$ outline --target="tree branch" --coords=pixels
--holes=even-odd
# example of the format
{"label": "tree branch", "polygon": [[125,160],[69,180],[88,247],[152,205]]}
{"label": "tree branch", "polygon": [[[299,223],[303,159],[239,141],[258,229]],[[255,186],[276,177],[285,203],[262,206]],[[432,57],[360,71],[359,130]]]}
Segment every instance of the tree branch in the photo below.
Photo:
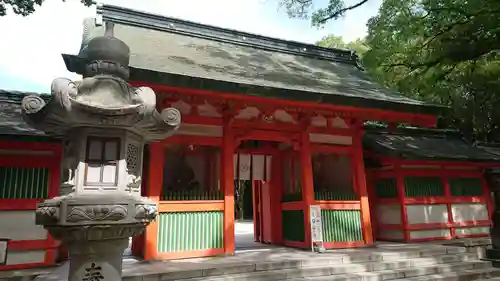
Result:
{"label": "tree branch", "polygon": [[327,22],[328,20],[336,18],[342,15],[346,12],[353,9],[357,8],[368,2],[370,0],[362,0],[356,4],[346,7],[345,7],[334,12],[330,15],[324,18],[318,20],[317,24],[323,24]]}

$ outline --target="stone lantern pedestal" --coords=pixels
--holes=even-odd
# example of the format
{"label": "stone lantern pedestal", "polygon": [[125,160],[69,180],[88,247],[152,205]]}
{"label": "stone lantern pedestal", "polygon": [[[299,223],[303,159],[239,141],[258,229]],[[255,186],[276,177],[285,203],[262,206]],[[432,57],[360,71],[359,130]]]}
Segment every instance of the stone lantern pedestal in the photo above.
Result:
{"label": "stone lantern pedestal", "polygon": [[30,125],[49,134],[63,139],[62,179],[61,188],[64,192],[62,196],[46,200],[36,207],[36,224],[43,225],[55,239],[63,241],[68,247],[70,261],[69,280],[76,281],[121,280],[122,256],[130,237],[139,235],[157,215],[157,205],[147,198],[141,197],[141,185],[143,150],[145,143],[169,137],[180,126],[180,112],[170,107],[159,113],[156,108],[156,96],[152,89],[146,87],[134,88],[128,84],[129,47],[112,35],[112,24],[101,33],[87,20],[80,55],[82,65],[78,72],[83,75],[82,81],[75,82],[60,77],[52,82],[52,99],[47,103],[37,95],[24,97],[22,105],[23,115]]}

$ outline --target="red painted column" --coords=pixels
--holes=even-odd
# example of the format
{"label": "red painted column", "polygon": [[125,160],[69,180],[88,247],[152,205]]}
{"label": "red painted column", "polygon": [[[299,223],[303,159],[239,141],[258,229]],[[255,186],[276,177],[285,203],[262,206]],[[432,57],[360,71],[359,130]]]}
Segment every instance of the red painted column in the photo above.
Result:
{"label": "red painted column", "polygon": [[377,219],[376,215],[377,199],[375,191],[375,184],[377,180],[376,173],[374,170],[367,170],[365,169],[366,178],[367,182],[367,189],[369,197],[369,205],[371,221],[372,229],[372,233],[375,233],[373,238],[375,238],[377,231]]}
{"label": "red painted column", "polygon": [[279,245],[283,243],[282,224],[282,214],[281,201],[283,193],[283,153],[280,152],[273,154],[272,158],[271,169],[271,203],[272,211],[271,220],[273,229],[272,230],[272,244],[276,244]]}
{"label": "red painted column", "polygon": [[[446,204],[448,215],[448,223],[453,226],[453,211],[452,206],[453,198],[451,192],[448,175],[447,177],[446,175],[441,177],[442,182],[445,194],[445,198],[446,197],[448,202]],[[455,229],[454,227],[450,227],[450,239],[454,238],[455,236]]]}
{"label": "red painted column", "polygon": [[235,209],[234,188],[234,146],[234,133],[233,128],[231,128],[229,120],[226,119],[223,127],[223,133],[221,157],[221,177],[222,189],[224,193],[224,250],[225,254],[230,255],[234,254],[235,248],[235,220],[234,213]]}
{"label": "red painted column", "polygon": [[[163,176],[165,157],[163,144],[160,142],[156,142],[149,145],[149,156],[148,179],[147,196],[153,201],[159,203],[163,186]],[[145,234],[144,260],[150,260],[155,259],[158,255],[157,249],[158,239],[158,219],[149,224],[146,228]]]}
{"label": "red painted column", "polygon": [[400,204],[401,208],[401,217],[403,234],[404,238],[403,238],[405,242],[409,242],[410,240],[410,233],[408,229],[409,225],[408,220],[408,216],[405,201],[406,203],[406,195],[405,188],[404,175],[400,163],[395,163],[394,170],[395,170],[398,195],[398,200]]}
{"label": "red painted column", "polygon": [[370,245],[373,244],[373,236],[370,212],[368,191],[367,190],[366,178],[364,162],[363,150],[362,145],[363,131],[359,128],[355,134],[354,134],[352,139],[353,151],[352,156],[353,154],[353,165],[354,169],[355,181],[360,202],[361,216],[361,221],[363,230],[363,237],[366,245]]}
{"label": "red painted column", "polygon": [[310,213],[310,205],[314,204],[314,188],[313,175],[310,143],[309,132],[306,130],[300,133],[300,150],[299,154],[301,167],[302,195],[303,202],[305,234],[305,242],[308,247],[312,246],[311,245],[311,236]]}

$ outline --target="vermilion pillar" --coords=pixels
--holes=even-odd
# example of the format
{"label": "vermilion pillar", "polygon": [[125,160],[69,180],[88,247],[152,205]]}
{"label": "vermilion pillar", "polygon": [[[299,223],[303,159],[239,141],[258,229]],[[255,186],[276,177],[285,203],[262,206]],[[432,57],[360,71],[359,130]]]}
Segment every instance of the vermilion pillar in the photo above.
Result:
{"label": "vermilion pillar", "polygon": [[[164,151],[164,145],[160,142],[156,142],[149,145],[149,158],[148,177],[147,196],[158,204],[158,211],[159,209],[159,202],[161,197],[161,193],[163,185],[163,174],[165,158]],[[151,222],[146,228],[144,237],[145,235],[144,260],[150,260],[157,257],[158,229],[158,220]]]}
{"label": "vermilion pillar", "polygon": [[223,135],[221,157],[221,187],[224,193],[224,250],[225,254],[234,254],[235,248],[234,201],[234,157],[233,159],[235,142],[234,137],[234,132],[230,125],[229,120],[225,120],[223,128]]}
{"label": "vermilion pillar", "polygon": [[271,203],[272,213],[271,220],[273,229],[272,232],[272,244],[280,245],[283,241],[282,224],[282,215],[281,202],[283,191],[283,155],[282,151],[277,153],[273,154],[271,165],[271,175],[269,175],[271,178]]}
{"label": "vermilion pillar", "polygon": [[307,246],[311,246],[311,236],[310,213],[310,205],[314,204],[314,189],[313,174],[311,156],[310,139],[308,130],[304,130],[300,136],[300,159],[301,167],[302,193],[302,197],[304,209],[305,240]]}
{"label": "vermilion pillar", "polygon": [[357,132],[353,137],[353,144],[354,148],[353,157],[353,164],[355,176],[355,180],[359,197],[360,203],[361,215],[361,219],[363,230],[363,237],[366,245],[370,245],[373,244],[373,237],[371,220],[368,193],[367,189],[365,169],[363,151],[362,145],[363,131],[359,128]]}
{"label": "vermilion pillar", "polygon": [[408,216],[406,207],[405,203],[406,199],[404,176],[402,172],[401,163],[397,162],[394,166],[394,171],[396,175],[396,182],[398,194],[398,198],[401,209],[401,220],[403,227],[403,231],[404,241],[410,241],[409,231],[407,230],[408,226]]}

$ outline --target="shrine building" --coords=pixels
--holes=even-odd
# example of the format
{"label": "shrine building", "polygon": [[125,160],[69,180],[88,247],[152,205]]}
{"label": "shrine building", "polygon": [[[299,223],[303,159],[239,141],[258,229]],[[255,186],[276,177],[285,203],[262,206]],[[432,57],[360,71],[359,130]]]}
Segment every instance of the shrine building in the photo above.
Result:
{"label": "shrine building", "polygon": [[500,154],[473,146],[464,141],[459,132],[447,130],[421,129],[371,130],[366,128],[364,142],[367,180],[372,214],[372,224],[376,240],[391,241],[418,242],[488,236],[491,225],[491,215],[494,210],[490,188],[485,175],[485,170],[498,169]]}
{"label": "shrine building", "polygon": [[[359,247],[373,244],[377,240],[406,242],[481,236],[487,236],[491,220],[492,204],[488,186],[483,175],[485,168],[500,166],[500,156],[465,143],[457,134],[434,129],[371,129],[364,125],[367,120],[390,124],[390,128],[401,124],[435,128],[437,117],[445,108],[410,99],[372,82],[359,64],[357,56],[352,51],[327,48],[210,26],[108,5],[98,6],[97,31],[104,35],[104,26],[130,47],[130,85],[151,87],[156,93],[158,109],[173,107],[181,111],[182,125],[174,136],[145,146],[143,165],[142,194],[158,203],[159,218],[148,226],[144,234],[132,242],[132,253],[147,260],[232,255],[240,247],[235,237],[235,221],[247,219],[253,221],[253,242],[307,249],[311,248],[312,237],[310,206],[320,206],[323,244],[326,249]],[[21,99],[28,93],[0,91],[0,226],[0,238],[10,238],[7,265],[0,267],[4,270],[51,265],[66,252],[41,226],[35,226],[33,217],[36,203],[69,191],[60,185],[61,141],[30,128],[20,116]],[[77,55],[62,54],[67,70],[74,72],[81,68],[82,59]]]}

